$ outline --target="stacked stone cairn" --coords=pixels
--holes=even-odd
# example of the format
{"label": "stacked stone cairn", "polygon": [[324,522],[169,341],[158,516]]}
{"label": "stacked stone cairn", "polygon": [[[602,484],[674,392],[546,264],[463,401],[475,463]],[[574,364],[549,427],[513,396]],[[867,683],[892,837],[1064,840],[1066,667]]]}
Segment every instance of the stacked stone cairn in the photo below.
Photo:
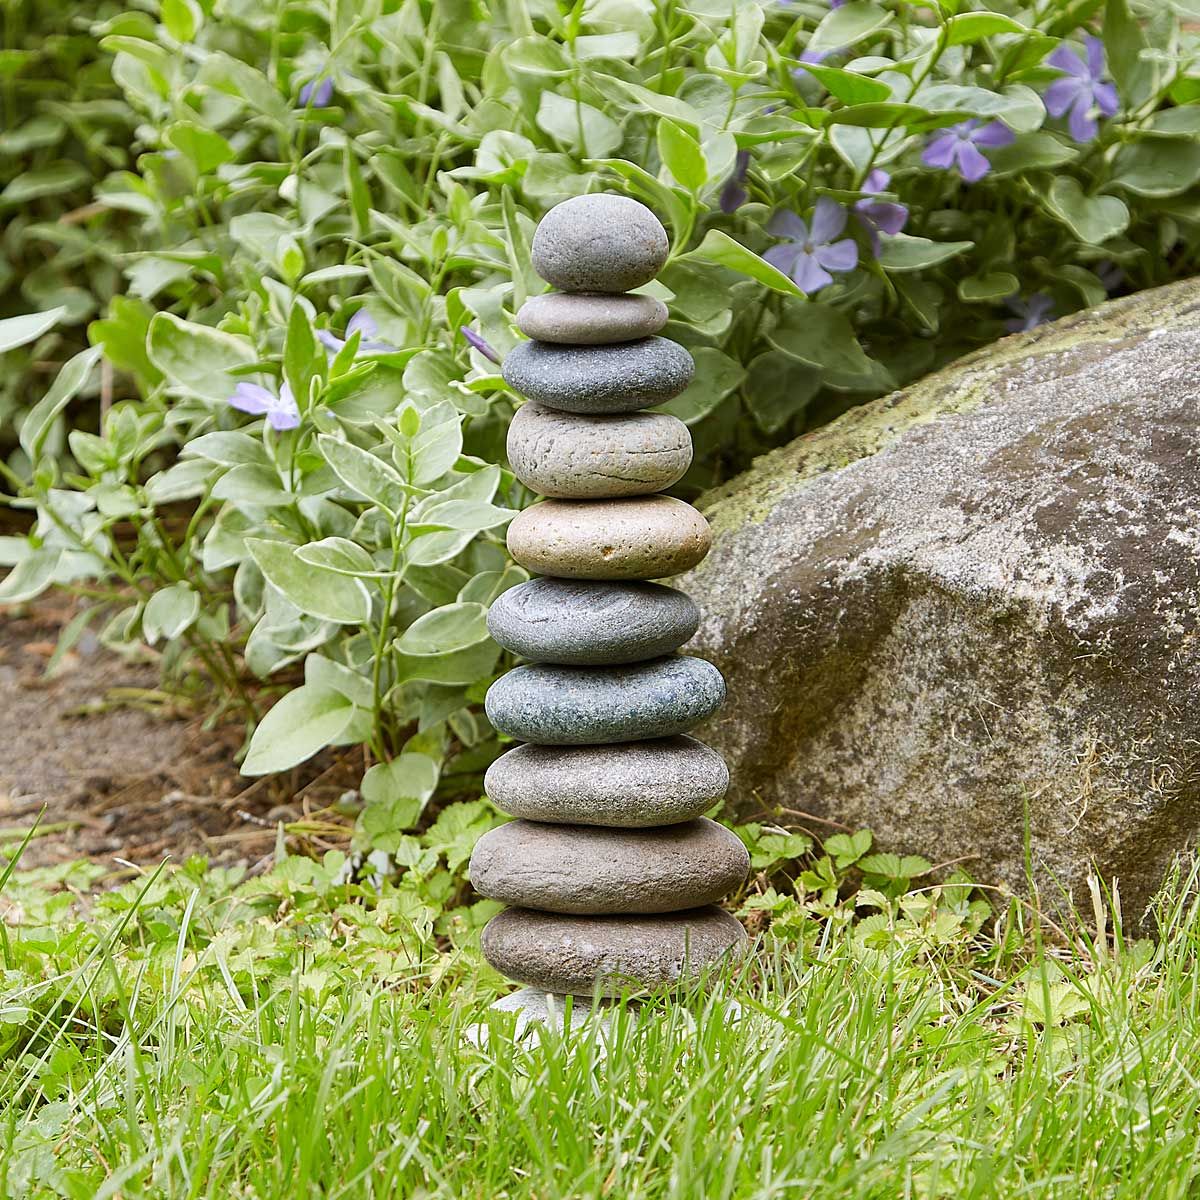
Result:
{"label": "stacked stone cairn", "polygon": [[496,970],[528,986],[535,1007],[541,992],[605,998],[629,990],[662,991],[678,987],[744,946],[745,934],[736,920],[713,904],[745,880],[749,857],[736,835],[701,815],[724,795],[729,775],[721,756],[686,733],[718,710],[726,690],[720,672],[705,660],[676,653],[698,628],[699,611],[687,594],[653,581],[688,570],[707,554],[711,536],[706,520],[692,506],[661,494],[684,474],[692,457],[690,433],[677,417],[648,410],[682,393],[695,373],[686,349],[657,335],[669,315],[659,299],[629,291],[652,281],[669,254],[665,229],[650,210],[626,196],[588,195],[556,205],[539,224],[531,250],[535,270],[558,290],[529,300],[518,313],[518,325],[532,339],[511,352],[502,366],[505,381],[528,399],[512,420],[507,451],[516,477],[546,499],[523,511],[511,524],[507,543],[516,561],[539,576],[503,594],[490,609],[488,626],[497,643],[529,661],[496,681],[485,698],[494,727],[524,743],[500,756],[487,773],[485,789],[496,806],[517,819],[481,837],[471,858],[470,877],[479,893],[510,905],[490,922],[483,935],[483,952]]}

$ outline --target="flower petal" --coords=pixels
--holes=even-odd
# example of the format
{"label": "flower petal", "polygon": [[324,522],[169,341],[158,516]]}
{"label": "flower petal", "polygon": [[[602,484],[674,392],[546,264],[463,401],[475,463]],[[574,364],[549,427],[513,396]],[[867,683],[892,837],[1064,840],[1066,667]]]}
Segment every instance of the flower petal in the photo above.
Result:
{"label": "flower petal", "polygon": [[790,274],[793,280],[801,290],[808,294],[818,291],[833,281],[831,275],[820,264],[814,255],[798,251],[794,269]]}
{"label": "flower petal", "polygon": [[890,173],[880,168],[874,168],[863,182],[861,189],[865,194],[876,194],[886,191],[890,182]]}
{"label": "flower petal", "polygon": [[346,327],[347,338],[357,332],[361,333],[364,340],[372,337],[378,333],[378,322],[364,309],[359,309],[350,319]]}
{"label": "flower petal", "polygon": [[229,401],[231,406],[250,415],[262,415],[277,401],[277,397],[265,387],[245,381],[239,383]]}
{"label": "flower petal", "polygon": [[771,247],[762,256],[765,261],[786,275],[791,276],[798,258],[802,252],[800,246],[794,242],[786,242]]}
{"label": "flower petal", "polygon": [[1089,75],[1088,68],[1078,54],[1064,43],[1049,55],[1046,61],[1047,65],[1054,67],[1080,79],[1087,79]]}
{"label": "flower petal", "polygon": [[1085,143],[1094,139],[1098,131],[1098,124],[1091,114],[1091,110],[1086,97],[1081,96],[1079,100],[1071,109],[1068,121],[1068,129],[1072,138],[1078,143]]}
{"label": "flower petal", "polygon": [[1085,50],[1087,61],[1088,72],[1092,80],[1098,82],[1103,78],[1106,68],[1105,52],[1102,40],[1094,35],[1089,35],[1084,38]]}
{"label": "flower petal", "polygon": [[990,148],[996,148],[1010,145],[1015,139],[1015,133],[1000,121],[993,121],[970,135],[970,141],[975,145]]}
{"label": "flower petal", "polygon": [[748,193],[735,176],[725,182],[719,197],[719,209],[726,214],[731,214],[747,201]]}
{"label": "flower petal", "polygon": [[285,431],[297,428],[300,423],[299,413],[293,410],[275,409],[267,414],[268,423],[277,431]]}
{"label": "flower petal", "polygon": [[326,329],[321,329],[316,332],[317,340],[328,349],[335,353],[339,352],[346,344],[346,340],[338,337],[330,331]]}
{"label": "flower petal", "polygon": [[816,247],[813,256],[821,266],[832,272],[846,272],[854,269],[858,261],[858,245],[851,237],[837,242]]}
{"label": "flower petal", "polygon": [[953,134],[944,132],[932,138],[923,151],[921,157],[923,163],[928,166],[939,169],[950,169],[954,163],[956,158],[957,139]]}
{"label": "flower petal", "polygon": [[984,155],[971,142],[965,141],[958,144],[956,157],[959,171],[963,179],[970,184],[976,182],[990,171],[990,164]]}
{"label": "flower petal", "polygon": [[808,228],[804,221],[796,214],[789,210],[777,210],[770,219],[766,227],[766,232],[775,237],[787,238],[794,241],[802,242],[808,240]]}
{"label": "flower petal", "polygon": [[828,243],[841,234],[845,227],[847,219],[846,209],[836,201],[829,197],[822,197],[817,200],[811,220],[811,241],[818,246]]}
{"label": "flower petal", "polygon": [[1047,110],[1051,116],[1057,118],[1062,117],[1086,89],[1086,85],[1074,78],[1063,77],[1056,80],[1047,88],[1043,98]]}
{"label": "flower petal", "polygon": [[1115,116],[1120,107],[1119,95],[1114,84],[1103,82],[1095,85],[1093,89],[1093,98],[1101,113],[1108,117]]}

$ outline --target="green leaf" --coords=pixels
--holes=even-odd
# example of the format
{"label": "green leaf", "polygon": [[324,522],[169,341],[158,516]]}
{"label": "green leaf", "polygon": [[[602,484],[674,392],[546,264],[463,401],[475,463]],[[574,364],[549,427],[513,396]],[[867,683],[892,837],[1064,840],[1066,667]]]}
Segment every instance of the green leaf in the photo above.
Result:
{"label": "green leaf", "polygon": [[1200,181],[1200,144],[1172,139],[1147,138],[1121,149],[1113,162],[1112,185],[1145,197],[1159,198],[1177,195]]}
{"label": "green leaf", "polygon": [[47,546],[37,550],[17,563],[0,582],[0,605],[21,603],[33,599],[44,591],[52,584],[63,553],[60,546]]}
{"label": "green leaf", "polygon": [[1049,131],[1039,130],[1031,133],[1019,134],[1011,144],[987,151],[992,168],[991,175],[997,178],[1012,174],[1044,169],[1053,169],[1079,157],[1079,149]]}
{"label": "green leaf", "polygon": [[803,69],[819,81],[831,95],[846,105],[870,104],[890,101],[892,93],[887,84],[872,78],[839,68],[815,64],[803,64]]}
{"label": "green leaf", "polygon": [[693,193],[698,193],[707,183],[707,167],[701,145],[690,133],[670,120],[665,118],[658,121],[657,140],[660,157],[664,164],[678,183]]}
{"label": "green leaf", "polygon": [[542,93],[536,119],[537,126],[579,158],[604,158],[612,154],[620,147],[623,137],[620,125],[610,117],[591,105],[548,90]]}
{"label": "green leaf", "polygon": [[300,611],[321,619],[341,624],[366,624],[370,615],[370,598],[366,588],[360,580],[306,563],[297,556],[296,547],[283,542],[249,538],[244,545],[268,582]]}
{"label": "green leaf", "polygon": [[339,691],[306,684],[284,696],[266,715],[255,730],[241,772],[249,777],[287,770],[304,761],[340,737],[355,716],[356,708]]}
{"label": "green leaf", "polygon": [[296,555],[304,562],[339,574],[357,577],[383,577],[391,573],[377,570],[369,553],[360,545],[344,537],[331,536],[297,548]]}
{"label": "green leaf", "polygon": [[185,582],[180,582],[155,592],[147,603],[142,616],[142,630],[146,641],[151,645],[162,639],[171,640],[177,638],[193,624],[200,612],[200,596]]}
{"label": "green leaf", "polygon": [[440,768],[436,761],[425,754],[411,752],[402,754],[388,763],[380,763],[371,767],[363,777],[360,788],[363,799],[369,804],[391,803],[400,798],[411,798],[418,802],[415,820],[426,802],[431,798],[438,784]]}
{"label": "green leaf", "polygon": [[762,258],[721,231],[710,228],[699,247],[680,257],[684,260],[697,260],[723,266],[754,279],[777,292],[803,297],[803,293],[793,281]]}
{"label": "green leaf", "polygon": [[892,15],[875,3],[857,0],[831,11],[823,18],[805,47],[809,50],[832,50],[848,48],[890,22]]}
{"label": "green leaf", "polygon": [[285,342],[283,367],[285,376],[301,412],[305,412],[308,406],[311,382],[324,369],[325,357],[323,349],[319,350],[305,306],[300,303],[294,303],[290,312]]}
{"label": "green leaf", "polygon": [[200,12],[191,0],[162,0],[161,13],[163,23],[171,37],[182,43],[192,42],[202,18]]}
{"label": "green leaf", "polygon": [[215,499],[231,501],[236,504],[275,507],[293,503],[296,497],[286,490],[275,467],[257,462],[237,465],[229,470],[216,481],[212,494]]}
{"label": "green leaf", "polygon": [[901,234],[882,238],[882,246],[878,261],[885,270],[896,272],[914,271],[931,267],[965,252],[975,246],[973,241],[936,242],[929,239]]}
{"label": "green leaf", "polygon": [[393,515],[398,513],[403,503],[403,482],[397,473],[383,460],[351,443],[342,441],[330,435],[319,435],[318,448],[329,465],[345,485],[360,496],[377,504]]}
{"label": "green leaf", "polygon": [[663,405],[657,411],[670,413],[690,425],[703,419],[742,384],[745,377],[745,370],[740,363],[715,348],[701,347],[693,351],[696,367],[694,380],[682,394]]}
{"label": "green leaf", "polygon": [[66,307],[57,307],[46,311],[0,319],[0,354],[36,340],[56,325],[67,312]]}
{"label": "green leaf", "polygon": [[486,610],[482,604],[454,603],[433,610],[418,618],[395,642],[397,649],[404,653],[422,655],[445,654],[487,639]]}
{"label": "green leaf", "polygon": [[64,160],[17,175],[0,194],[0,204],[15,206],[82,188],[91,182],[91,175],[82,164],[68,160]]}
{"label": "green leaf", "polygon": [[1123,106],[1131,110],[1135,109],[1149,97],[1154,85],[1154,66],[1140,57],[1149,46],[1142,21],[1132,13],[1127,0],[1107,0],[1102,26],[1102,31],[1107,67],[1116,84]]}
{"label": "green leaf", "polygon": [[246,433],[237,431],[216,431],[198,437],[186,443],[180,453],[185,457],[198,457],[223,466],[230,467],[245,464],[256,464],[269,468],[270,462],[262,442]]}
{"label": "green leaf", "polygon": [[253,346],[245,339],[180,318],[170,313],[160,312],[151,320],[148,345],[149,359],[161,372],[174,390],[213,402],[226,402],[231,397],[240,378],[232,373],[237,368],[246,366],[257,360]]}
{"label": "green leaf", "polygon": [[56,418],[84,386],[101,354],[97,346],[78,353],[64,365],[47,393],[27,414],[20,428],[20,443],[32,463],[36,463],[40,457],[47,437]]}
{"label": "green leaf", "polygon": [[236,159],[236,153],[228,141],[217,132],[191,121],[179,121],[169,126],[163,135],[168,144],[189,160],[198,174],[203,175],[212,173],[219,167]]}
{"label": "green leaf", "polygon": [[998,271],[982,275],[969,276],[960,281],[958,288],[959,297],[965,302],[982,302],[999,300],[1014,294],[1020,289],[1020,280],[1010,272]]}
{"label": "green leaf", "polygon": [[1027,34],[1031,32],[1028,28],[1012,18],[997,13],[983,12],[969,12],[952,17],[946,22],[947,46],[953,46],[971,43],[996,34]]}
{"label": "green leaf", "polygon": [[769,340],[779,350],[802,362],[821,369],[823,383],[827,386],[843,390],[870,390],[891,384],[890,376],[882,366],[866,355],[855,336],[849,320],[841,311],[815,301],[771,332]]}
{"label": "green leaf", "polygon": [[1129,210],[1122,200],[1114,196],[1085,196],[1078,181],[1072,177],[1063,175],[1055,179],[1046,197],[1047,206],[1075,235],[1082,242],[1096,246],[1125,231],[1130,221]]}

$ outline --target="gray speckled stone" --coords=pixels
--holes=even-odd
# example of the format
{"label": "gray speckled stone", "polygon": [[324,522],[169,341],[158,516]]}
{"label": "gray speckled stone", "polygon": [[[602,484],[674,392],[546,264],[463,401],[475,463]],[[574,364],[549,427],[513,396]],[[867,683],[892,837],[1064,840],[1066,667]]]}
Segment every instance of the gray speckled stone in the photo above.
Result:
{"label": "gray speckled stone", "polygon": [[711,544],[711,532],[704,517],[687,503],[664,495],[599,501],[547,500],[523,510],[510,524],[507,536],[508,550],[521,566],[540,574],[577,579],[658,579],[688,570],[703,559]]}
{"label": "gray speckled stone", "polygon": [[743,953],[748,939],[739,922],[719,908],[707,907],[674,914],[603,916],[568,916],[518,908],[508,909],[494,917],[482,934],[482,948],[487,961],[505,976],[546,991],[589,996],[611,996],[632,988],[663,990],[693,982],[705,968],[719,964],[727,955]]}
{"label": "gray speckled stone", "polygon": [[521,740],[546,745],[591,745],[671,736],[684,732],[711,716],[725,699],[725,684],[719,672],[706,660],[683,656],[673,656],[648,662],[616,667],[569,667],[539,664],[519,667],[497,680],[489,689],[484,703],[488,717],[497,730]]}
{"label": "gray speckled stone", "polygon": [[529,337],[544,342],[581,345],[619,342],[639,339],[658,333],[668,320],[668,309],[662,301],[645,295],[574,293],[550,293],[528,299],[517,314],[517,325]]}
{"label": "gray speckled stone", "polygon": [[700,815],[724,796],[730,778],[722,756],[693,737],[680,737],[598,746],[544,746],[525,744],[512,748],[491,764],[485,778],[485,791],[494,804],[508,814],[545,823],[581,824],[628,828],[671,825]]}
{"label": "gray speckled stone", "polygon": [[532,266],[543,279],[565,292],[625,292],[651,281],[663,267],[669,254],[669,241],[664,227],[651,210],[636,200],[618,195],[594,194],[569,198],[550,209],[537,226],[531,249]]}
{"label": "gray speckled stone", "polygon": [[696,631],[700,618],[699,610],[686,594],[667,586],[645,582],[607,582],[538,578],[508,590],[495,600],[486,618],[490,634],[502,647],[536,662],[590,666],[623,664],[661,657],[681,647]]}
{"label": "gray speckled stone", "polygon": [[520,819],[490,831],[477,841],[470,863],[470,881],[481,895],[504,903],[549,912],[586,915],[674,912],[709,904],[732,892],[744,881],[750,865],[746,848],[735,834],[705,817],[666,827],[627,830],[576,825],[546,825]]}
{"label": "gray speckled stone", "polygon": [[684,422],[669,414],[645,412],[608,416],[591,416],[560,412],[531,401],[523,405],[512,418],[507,439],[507,453],[513,471],[526,486],[549,498],[596,499],[651,494],[672,486],[686,471],[692,460],[692,438]]}
{"label": "gray speckled stone", "polygon": [[661,404],[682,393],[694,377],[694,362],[689,352],[677,343],[661,337],[597,346],[566,346],[536,341],[522,342],[507,355],[502,365],[503,376],[508,385],[528,398],[552,408],[575,413],[596,414],[631,412]]}

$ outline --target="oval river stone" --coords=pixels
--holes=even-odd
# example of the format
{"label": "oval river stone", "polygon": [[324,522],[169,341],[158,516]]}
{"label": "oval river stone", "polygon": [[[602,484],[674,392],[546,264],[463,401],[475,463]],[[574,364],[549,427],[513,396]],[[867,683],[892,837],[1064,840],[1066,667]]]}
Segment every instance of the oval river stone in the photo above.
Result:
{"label": "oval river stone", "polygon": [[529,340],[516,346],[503,360],[502,375],[508,385],[530,399],[559,410],[587,414],[628,413],[664,403],[684,391],[694,376],[694,362],[689,352],[677,343],[658,336],[626,342],[595,346],[567,346]]}
{"label": "oval river stone", "polygon": [[595,499],[650,494],[666,489],[683,476],[692,460],[692,438],[685,424],[670,414],[643,412],[611,416],[587,416],[556,411],[531,401],[521,406],[511,420],[507,440],[509,463],[519,480],[538,493],[552,498]]}
{"label": "oval river stone", "polygon": [[482,896],[508,904],[556,913],[593,915],[673,912],[709,904],[732,892],[744,881],[749,868],[749,853],[737,835],[705,817],[682,824],[655,828],[625,830],[577,825],[544,825],[520,819],[490,831],[477,841],[470,863],[470,881]]}
{"label": "oval river stone", "polygon": [[711,531],[705,518],[693,507],[675,498],[660,496],[594,501],[546,500],[522,511],[510,524],[507,536],[508,550],[520,565],[540,574],[560,577],[603,580],[656,579],[684,572],[701,561],[711,547]]}
{"label": "oval river stone", "polygon": [[723,797],[730,781],[727,765],[718,753],[692,736],[597,746],[543,746],[528,744],[515,747],[490,764],[483,783],[489,799],[505,813],[545,823],[582,824],[628,828],[671,825],[700,815]]}
{"label": "oval river stone", "polygon": [[517,314],[517,325],[529,337],[544,342],[580,345],[619,342],[643,338],[658,333],[668,320],[668,309],[662,301],[648,295],[572,293],[554,292],[535,297],[526,301]]}
{"label": "oval river stone", "polygon": [[719,908],[706,907],[673,914],[602,916],[568,916],[512,907],[500,913],[486,926],[481,939],[484,956],[495,969],[513,980],[554,993],[613,996],[630,987],[661,989],[689,983],[728,955],[743,953],[748,939],[739,922]]}
{"label": "oval river stone", "polygon": [[691,638],[699,626],[700,611],[685,593],[663,585],[645,582],[617,583],[538,578],[507,590],[492,605],[487,617],[488,632],[503,648],[536,662],[590,666],[632,663],[669,654]]}
{"label": "oval river stone", "polygon": [[552,207],[538,223],[531,249],[532,265],[540,277],[565,292],[626,292],[651,281],[663,267],[669,254],[669,240],[661,222],[648,207],[628,197],[608,194],[594,194],[570,198]]}
{"label": "oval river stone", "polygon": [[719,671],[704,659],[674,656],[643,663],[613,667],[569,667],[540,664],[518,667],[492,684],[485,697],[486,714],[496,729],[515,738],[544,745],[591,745],[666,737],[685,732],[715,713],[725,698],[725,684]]}

